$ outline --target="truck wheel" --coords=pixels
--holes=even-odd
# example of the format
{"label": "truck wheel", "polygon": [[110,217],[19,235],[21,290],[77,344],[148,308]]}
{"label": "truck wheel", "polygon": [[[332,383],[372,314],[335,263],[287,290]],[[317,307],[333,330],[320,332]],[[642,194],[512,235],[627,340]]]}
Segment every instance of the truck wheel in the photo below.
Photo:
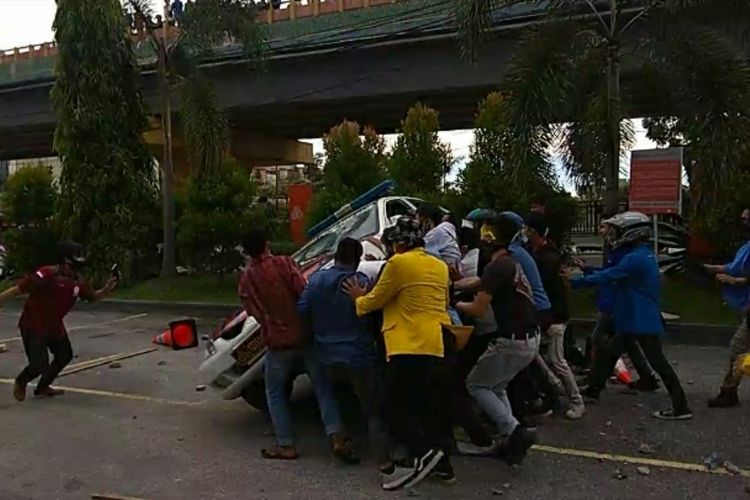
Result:
{"label": "truck wheel", "polygon": [[[265,389],[265,383],[264,379],[260,379],[256,380],[253,380],[241,393],[242,398],[251,406],[261,412],[267,414],[268,412],[268,408]],[[287,388],[286,387],[287,398],[291,398],[294,384],[293,380],[288,381]]]}

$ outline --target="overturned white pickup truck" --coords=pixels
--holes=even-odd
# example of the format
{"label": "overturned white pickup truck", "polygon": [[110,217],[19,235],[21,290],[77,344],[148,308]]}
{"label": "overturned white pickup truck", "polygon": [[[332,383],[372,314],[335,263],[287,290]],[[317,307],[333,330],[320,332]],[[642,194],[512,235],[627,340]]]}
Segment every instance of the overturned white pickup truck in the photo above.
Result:
{"label": "overturned white pickup truck", "polygon": [[[206,339],[206,358],[199,368],[203,382],[217,390],[223,399],[229,400],[241,397],[256,409],[267,411],[263,375],[263,362],[265,349],[261,340],[259,323],[243,311],[239,310],[231,319],[210,338]],[[359,269],[372,278],[376,277],[384,262],[385,252],[380,243],[380,238],[386,228],[392,226],[399,216],[415,212],[423,200],[410,197],[383,197],[367,204],[346,216],[318,234],[292,256],[307,276],[319,269],[333,264],[332,259],[339,241],[346,236],[362,240],[365,255],[375,260],[364,260]]]}

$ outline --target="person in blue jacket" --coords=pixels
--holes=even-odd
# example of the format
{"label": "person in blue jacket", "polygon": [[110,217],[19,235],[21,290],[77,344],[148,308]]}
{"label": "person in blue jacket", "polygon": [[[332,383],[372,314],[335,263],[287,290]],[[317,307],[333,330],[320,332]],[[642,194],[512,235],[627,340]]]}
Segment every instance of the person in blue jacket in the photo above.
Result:
{"label": "person in blue jacket", "polygon": [[741,374],[734,369],[735,362],[743,355],[750,351],[750,208],[746,208],[741,215],[741,222],[749,240],[738,250],[734,259],[731,263],[724,265],[705,265],[706,270],[716,275],[717,281],[725,285],[724,298],[727,303],[736,310],[744,312],[745,316],[730,343],[730,359],[729,366],[724,378],[719,395],[709,400],[708,407],[719,408],[731,407],[739,405],[738,389],[741,379]]}
{"label": "person in blue jacket", "polygon": [[[598,287],[596,296],[597,320],[591,337],[592,345],[592,360],[598,356],[607,356],[611,348],[613,337],[615,333],[614,322],[614,291],[612,285],[607,284]],[[635,343],[625,344],[625,350],[637,373],[640,378],[629,385],[630,389],[648,392],[655,392],[659,386],[656,376],[645,357],[639,344]],[[580,260],[576,261],[577,266],[583,271],[586,276],[616,266],[628,251],[628,247],[621,247],[615,250],[611,250],[605,241],[602,267],[589,266]],[[599,229],[599,233],[603,238],[607,233],[608,229],[606,224],[602,223]]]}
{"label": "person in blue jacket", "polygon": [[574,288],[589,286],[612,286],[614,301],[615,344],[613,355],[599,358],[594,368],[591,383],[585,392],[587,396],[596,398],[604,387],[626,345],[640,344],[646,357],[668,390],[672,401],[672,408],[654,413],[653,417],[665,420],[686,420],[693,417],[686,396],[677,375],[663,353],[661,341],[664,331],[660,305],[660,274],[657,259],[648,241],[651,234],[649,217],[637,212],[624,212],[604,221],[607,226],[606,238],[611,244],[612,251],[623,249],[624,253],[618,263],[607,269],[570,279]]}

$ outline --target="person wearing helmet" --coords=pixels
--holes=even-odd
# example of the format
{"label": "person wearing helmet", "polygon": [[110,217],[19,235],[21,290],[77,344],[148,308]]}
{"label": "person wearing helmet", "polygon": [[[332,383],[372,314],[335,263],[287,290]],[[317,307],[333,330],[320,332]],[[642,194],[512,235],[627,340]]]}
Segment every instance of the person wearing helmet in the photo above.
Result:
{"label": "person wearing helmet", "polygon": [[661,341],[664,331],[660,305],[660,274],[657,260],[649,242],[651,234],[649,217],[639,212],[624,212],[604,221],[607,227],[605,238],[611,244],[612,252],[624,248],[624,254],[618,263],[609,268],[588,275],[571,278],[573,288],[592,286],[612,285],[614,298],[615,345],[613,355],[597,359],[589,386],[583,394],[593,399],[598,398],[614,368],[617,360],[624,351],[627,344],[639,343],[646,357],[668,390],[672,403],[672,408],[654,413],[653,417],[665,420],[685,420],[693,417],[679,379],[663,352]]}
{"label": "person wearing helmet", "polygon": [[740,357],[750,350],[750,208],[745,208],[741,215],[741,223],[746,234],[747,242],[738,250],[734,259],[731,263],[724,265],[708,265],[704,266],[708,272],[716,275],[716,280],[725,285],[724,296],[726,302],[735,309],[744,312],[745,316],[730,343],[730,361],[719,394],[708,402],[708,407],[719,408],[731,407],[739,405],[738,388],[742,378],[733,367]]}
{"label": "person wearing helmet", "polygon": [[444,359],[451,346],[444,341],[443,326],[452,324],[448,314],[450,278],[448,264],[425,251],[423,227],[416,218],[401,216],[390,236],[396,253],[383,267],[383,273],[370,291],[355,280],[346,281],[342,289],[354,300],[357,315],[362,316],[379,310],[383,310],[383,333],[388,361],[385,378],[386,394],[391,421],[401,439],[405,441],[413,466],[405,469],[393,467],[383,470],[383,488],[388,491],[414,487],[431,474],[448,483],[456,481],[449,457],[452,446],[452,432],[450,418],[445,407],[445,396],[448,392],[448,368]]}
{"label": "person wearing helmet", "polygon": [[[73,357],[72,347],[64,325],[64,318],[79,298],[93,303],[99,301],[115,288],[118,278],[113,275],[102,290],[95,290],[78,275],[85,262],[85,255],[83,245],[68,241],[59,244],[57,265],[43,267],[21,279],[15,286],[0,294],[0,303],[17,296],[27,295],[19,326],[28,364],[15,380],[13,395],[18,402],[25,401],[27,384],[41,375],[41,379],[34,392],[35,396],[50,397],[62,395],[64,391],[51,387],[52,383]],[[48,352],[54,356],[50,364]]]}

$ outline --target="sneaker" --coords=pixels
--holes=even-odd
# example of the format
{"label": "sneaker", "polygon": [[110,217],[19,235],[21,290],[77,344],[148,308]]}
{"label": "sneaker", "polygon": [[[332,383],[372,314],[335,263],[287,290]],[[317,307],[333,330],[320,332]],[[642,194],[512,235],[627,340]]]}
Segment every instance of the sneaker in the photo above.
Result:
{"label": "sneaker", "polygon": [[26,384],[16,380],[14,385],[13,396],[19,402],[23,402],[26,398]]}
{"label": "sneaker", "polygon": [[653,413],[653,417],[658,419],[670,421],[687,420],[692,419],[693,415],[689,409],[677,412],[672,409],[667,409],[669,410],[664,410]]}
{"label": "sneaker", "polygon": [[387,491],[394,491],[399,489],[416,476],[416,459],[415,461],[415,465],[411,467],[405,467],[395,466],[391,469],[386,471],[381,471],[381,480],[382,488]]}
{"label": "sneaker", "polygon": [[577,420],[582,418],[585,413],[585,406],[583,403],[571,406],[565,413],[566,418],[573,420]]}
{"label": "sneaker", "polygon": [[628,386],[629,389],[638,391],[643,392],[656,392],[659,388],[659,384],[657,380],[653,378],[649,379],[640,379],[634,382],[631,382]]}
{"label": "sneaker", "polygon": [[414,471],[414,476],[406,484],[406,488],[413,488],[428,476],[432,472],[445,456],[443,450],[431,449],[423,456],[416,461],[416,465]]}
{"label": "sneaker", "polygon": [[489,446],[479,446],[469,442],[458,441],[456,444],[457,448],[459,454],[469,456],[489,456],[496,453],[500,445],[501,444],[495,441]]}
{"label": "sneaker", "polygon": [[523,461],[530,448],[536,443],[537,439],[536,434],[520,426],[517,426],[511,435],[508,441],[506,457],[508,464],[512,466],[516,465],[520,465]]}
{"label": "sneaker", "polygon": [[739,406],[740,402],[738,396],[737,390],[727,389],[722,389],[719,394],[719,395],[713,398],[708,401],[708,407],[713,408],[727,408],[732,407]]}
{"label": "sneaker", "polygon": [[34,392],[35,396],[40,397],[46,397],[50,398],[63,395],[65,394],[65,391],[61,389],[56,389],[51,387],[47,387],[42,389],[37,388]]}
{"label": "sneaker", "polygon": [[453,468],[449,461],[445,457],[435,468],[432,473],[432,477],[434,477],[444,483],[449,485],[456,483],[456,479]]}

